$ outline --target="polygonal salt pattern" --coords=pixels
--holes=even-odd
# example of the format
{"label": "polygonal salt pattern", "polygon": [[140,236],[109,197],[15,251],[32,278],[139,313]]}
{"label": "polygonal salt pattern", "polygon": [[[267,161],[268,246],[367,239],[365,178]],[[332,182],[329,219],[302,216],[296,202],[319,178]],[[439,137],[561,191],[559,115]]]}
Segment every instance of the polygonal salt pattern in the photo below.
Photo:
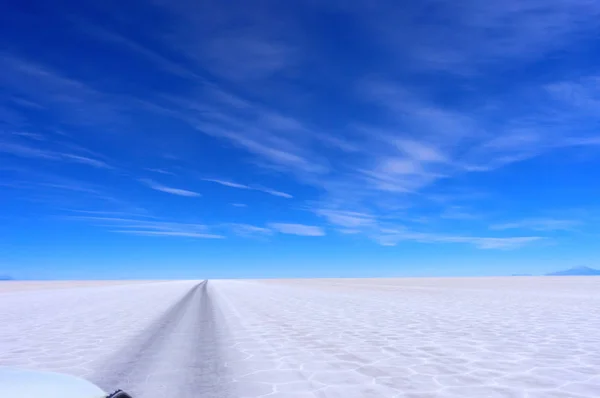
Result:
{"label": "polygonal salt pattern", "polygon": [[[596,376],[600,375],[599,355],[600,351],[600,279],[587,278],[568,281],[551,278],[532,278],[525,284],[520,280],[513,286],[506,278],[456,280],[305,280],[269,281],[211,281],[225,307],[235,308],[238,315],[239,332],[257,339],[263,349],[280,354],[279,359],[299,370],[297,382],[271,380],[276,389],[268,397],[298,396],[331,397],[523,397],[597,397],[600,392]],[[232,364],[233,375],[244,361]],[[254,347],[253,360],[262,354]]]}
{"label": "polygonal salt pattern", "polygon": [[352,398],[373,397],[424,398],[441,397],[598,398],[600,391],[600,278],[453,278],[445,279],[234,280],[209,281],[202,292],[194,289],[199,282],[180,282],[80,288],[65,290],[4,293],[0,299],[0,364],[61,371],[105,383],[118,382],[143,398],[167,396],[189,397]]}
{"label": "polygonal salt pattern", "polygon": [[153,320],[165,312],[198,282],[179,282],[155,283],[75,288],[63,290],[31,290],[12,293],[3,293],[0,298],[0,365],[61,372],[87,378],[94,373],[94,364],[122,349],[129,339],[145,331]]}

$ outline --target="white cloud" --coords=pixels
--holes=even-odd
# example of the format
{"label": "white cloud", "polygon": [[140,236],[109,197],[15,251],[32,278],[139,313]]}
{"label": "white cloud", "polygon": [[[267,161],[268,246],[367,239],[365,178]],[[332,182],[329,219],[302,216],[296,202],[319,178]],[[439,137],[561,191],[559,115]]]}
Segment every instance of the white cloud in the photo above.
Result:
{"label": "white cloud", "polygon": [[450,206],[442,211],[440,215],[441,218],[455,220],[472,220],[479,219],[480,215],[459,206]]}
{"label": "white cloud", "polygon": [[288,199],[290,199],[294,197],[290,194],[272,189],[260,186],[257,186],[253,188],[253,189],[267,193],[274,196],[282,197]]}
{"label": "white cloud", "polygon": [[361,181],[358,182],[357,189],[373,189],[386,192],[395,193],[414,193],[429,185],[443,177],[443,175],[421,170],[413,163],[392,162],[390,165],[389,159],[385,159],[373,169],[369,170],[361,170],[362,174]]}
{"label": "white cloud", "polygon": [[179,196],[192,197],[198,197],[202,196],[199,193],[192,191],[165,186],[148,179],[142,179],[139,181],[146,185],[152,189],[163,192]]}
{"label": "white cloud", "polygon": [[404,158],[390,158],[382,161],[378,167],[380,172],[385,174],[394,175],[410,175],[421,174],[424,172],[420,164],[411,160]]}
{"label": "white cloud", "polygon": [[186,237],[206,239],[221,239],[225,238],[224,236],[215,234],[210,234],[191,232],[169,231],[158,231],[136,230],[114,230],[110,232],[128,234],[132,235],[149,236],[161,236],[182,237]]}
{"label": "white cloud", "polygon": [[[113,169],[113,167],[104,161],[87,156],[44,148],[40,148],[32,145],[18,142],[5,141],[0,143],[0,152],[6,153],[14,156],[28,158],[34,158],[53,161],[66,161],[88,165],[96,168],[109,169]],[[26,133],[24,137],[30,137],[30,133]],[[23,136],[24,133],[20,133],[16,136]],[[43,141],[42,139],[34,138],[39,141]]]}
{"label": "white cloud", "polygon": [[2,152],[21,157],[37,158],[51,160],[56,160],[60,157],[54,152],[41,149],[17,143],[6,142],[2,142],[0,145],[0,152]]}
{"label": "white cloud", "polygon": [[[251,102],[225,91],[221,89],[218,98],[209,98],[201,103],[184,98],[174,100],[183,111],[183,118],[199,131],[205,134],[227,140],[233,145],[252,154],[267,166],[277,168],[284,171],[302,175],[307,174],[323,174],[329,170],[326,159],[317,155],[312,144],[322,141],[319,134],[306,126],[298,119],[276,111],[258,102]],[[224,102],[220,100],[223,94],[245,104],[241,112],[237,104],[232,104],[231,100]],[[214,91],[211,87],[210,94]]]}
{"label": "white cloud", "polygon": [[246,208],[247,206],[247,204],[241,203],[232,203],[231,205],[234,207],[242,208]]}
{"label": "white cloud", "polygon": [[203,179],[204,181],[211,182],[228,187],[240,189],[251,189],[250,187],[245,185],[236,183],[234,182],[216,179]]}
{"label": "white cloud", "polygon": [[156,168],[146,168],[145,170],[156,173],[166,175],[174,175],[176,174],[167,170]]}
{"label": "white cloud", "polygon": [[[379,126],[359,125],[359,130],[370,137],[376,137],[367,147],[372,151],[366,158],[371,159],[366,166],[357,170],[364,177],[360,186],[360,179],[354,181],[357,190],[373,189],[398,194],[415,193],[433,185],[440,180],[471,172],[491,172],[504,166],[536,157],[553,150],[571,146],[595,146],[599,141],[592,136],[596,133],[576,127],[590,125],[586,121],[573,115],[572,111],[557,102],[547,103],[546,86],[528,86],[528,96],[523,99],[528,106],[528,114],[508,117],[502,125],[490,124],[488,119],[504,113],[511,114],[515,105],[511,102],[498,102],[488,110],[485,103],[467,112],[445,109],[423,95],[418,96],[398,83],[390,81],[369,81],[359,84],[359,91],[365,95],[365,99],[378,105],[390,115],[391,119]],[[600,103],[600,83],[593,89],[577,87],[577,103],[586,105],[588,111],[595,107],[590,104]]]}
{"label": "white cloud", "polygon": [[325,231],[321,228],[317,226],[312,226],[300,224],[278,223],[270,223],[269,226],[280,233],[287,234],[305,236],[325,236]]}
{"label": "white cloud", "polygon": [[207,43],[203,54],[207,64],[214,73],[228,78],[235,81],[243,81],[266,78],[291,65],[295,56],[293,49],[281,42],[245,35],[229,36],[215,37]]}
{"label": "white cloud", "polygon": [[431,145],[425,144],[425,143],[407,139],[395,139],[395,144],[400,150],[404,152],[406,156],[420,162],[442,162],[446,161],[446,157]]}
{"label": "white cloud", "polygon": [[461,238],[461,240],[456,240],[457,242],[461,242],[470,243],[482,249],[516,249],[533,242],[539,241],[545,239],[542,237],[532,236],[530,237],[517,237],[495,238]]}
{"label": "white cloud", "polygon": [[568,146],[575,146],[573,147],[582,146],[600,146],[600,137],[584,137],[580,138],[577,138],[569,139],[564,143]]}
{"label": "white cloud", "polygon": [[272,230],[268,228],[251,225],[247,224],[236,223],[232,224],[229,224],[229,226],[235,234],[244,237],[262,237],[269,236],[273,234]]}
{"label": "white cloud", "polygon": [[90,158],[90,157],[71,154],[61,154],[62,157],[68,160],[73,162],[85,164],[98,168],[111,169],[112,167],[105,162],[97,159]]}
{"label": "white cloud", "polygon": [[[107,121],[114,128],[129,100],[136,109],[152,109],[184,121],[205,134],[228,143],[251,156],[252,165],[270,166],[318,189],[330,206],[316,212],[342,231],[370,234],[379,227],[379,218],[401,205],[418,207],[437,183],[468,173],[488,172],[567,146],[599,145],[597,132],[585,131],[586,117],[596,117],[600,97],[597,76],[566,81],[499,86],[500,95],[486,92],[479,80],[494,82],[513,68],[526,69],[527,63],[551,52],[568,48],[572,38],[596,37],[600,6],[588,0],[512,0],[502,3],[468,2],[457,7],[449,2],[426,0],[416,5],[385,0],[375,5],[365,0],[344,3],[344,14],[353,18],[370,41],[379,40],[372,54],[381,52],[386,61],[379,64],[376,59],[360,74],[382,76],[378,81],[361,82],[358,95],[343,74],[335,73],[339,62],[318,51],[322,47],[293,22],[298,13],[295,7],[279,11],[275,19],[269,2],[256,6],[241,5],[235,7],[209,2],[204,10],[214,7],[220,18],[210,18],[211,12],[191,12],[188,3],[157,2],[147,7],[159,7],[173,24],[157,24],[156,43],[168,44],[173,60],[137,43],[133,38],[118,35],[81,20],[76,25],[83,32],[132,52],[187,84],[180,96],[157,91],[153,98],[125,98],[102,93],[62,72],[0,54],[0,69],[6,70],[0,82],[25,97],[57,110],[57,119],[77,126]],[[380,235],[387,243],[402,239],[436,242],[470,243],[482,249],[531,243],[539,237],[488,238],[389,231]],[[73,162],[99,168],[112,168],[106,158],[85,153],[42,149],[21,145],[0,146],[0,151],[22,157]],[[313,64],[315,59],[333,62],[310,71],[310,79],[327,82],[325,90],[335,89],[342,100],[334,103],[326,126],[303,116],[331,102],[328,94],[307,87],[301,64]],[[229,188],[258,191],[291,200],[292,194],[268,188],[219,179],[206,180]],[[492,229],[527,228],[538,231],[569,228],[566,224],[527,221],[496,225]],[[178,196],[199,197],[197,192],[162,185],[151,180],[141,180],[150,188]],[[210,70],[224,82],[223,87],[205,81],[193,70]],[[441,214],[442,218],[469,219],[469,213],[455,209]],[[363,100],[369,101],[367,112],[352,112],[364,104]],[[160,174],[173,174],[162,169],[147,169]],[[329,135],[329,123],[339,126]],[[418,218],[418,209],[405,217]],[[330,10],[331,1],[318,5]],[[355,131],[354,125],[364,126],[362,133]],[[188,230],[173,233],[203,234]],[[413,66],[420,76],[413,80]],[[186,59],[185,67],[174,59]],[[343,116],[336,120],[336,107]],[[159,29],[168,25],[168,35]],[[182,153],[171,160],[186,158]],[[443,24],[436,18],[444,14]]]}
{"label": "white cloud", "polygon": [[22,137],[38,141],[45,141],[46,137],[41,134],[29,132],[17,131],[13,131],[12,134],[16,136]]}
{"label": "white cloud", "polygon": [[237,145],[242,147],[249,151],[266,159],[274,164],[282,166],[303,172],[312,173],[323,173],[327,170],[325,166],[314,163],[301,154],[302,147],[292,143],[284,143],[279,140],[251,139],[239,134],[232,134],[230,133],[226,136]]}
{"label": "white cloud", "polygon": [[483,74],[493,68],[509,69],[521,63],[535,61],[553,52],[566,49],[575,41],[594,36],[597,31],[596,22],[600,16],[600,7],[596,2],[583,0],[510,0],[500,3],[476,2],[464,3],[457,7],[454,3],[429,0],[410,5],[402,3],[384,1],[379,7],[368,6],[367,0],[353,2],[351,6],[345,7],[345,11],[353,13],[357,18],[368,21],[369,27],[377,32],[374,39],[388,50],[389,62],[404,63],[411,62],[404,67],[419,71],[450,73],[463,77]]}
{"label": "white cloud", "polygon": [[415,232],[402,228],[393,228],[389,229],[381,229],[373,238],[383,246],[394,246],[403,241],[411,241],[423,243],[460,243],[469,244],[481,249],[516,249],[528,244],[545,239],[542,237],[536,236],[514,237],[487,237],[467,236],[438,234]]}
{"label": "white cloud", "polygon": [[69,125],[84,126],[90,130],[100,131],[109,126],[122,125],[125,119],[122,114],[125,102],[122,97],[100,92],[81,81],[69,77],[61,71],[56,71],[44,65],[37,64],[5,53],[0,53],[0,68],[3,72],[0,76],[0,84],[17,95],[34,98],[41,107],[52,109],[54,116]]}
{"label": "white cloud", "polygon": [[61,209],[71,213],[80,214],[84,215],[80,217],[85,217],[86,214],[89,217],[112,217],[117,218],[122,217],[123,219],[127,219],[127,217],[136,217],[152,219],[158,218],[157,217],[147,214],[147,211],[143,209],[139,209],[135,212],[130,212],[107,210],[95,210],[79,209],[67,208],[65,209]]}
{"label": "white cloud", "polygon": [[332,224],[350,229],[354,229],[360,227],[366,227],[374,225],[376,221],[375,217],[369,214],[359,212],[331,209],[320,208],[313,211],[326,219]]}
{"label": "white cloud", "polygon": [[147,236],[161,236],[184,237],[216,239],[225,237],[221,235],[210,232],[210,227],[202,224],[172,221],[164,221],[160,219],[150,219],[146,216],[134,214],[126,217],[113,216],[109,214],[105,215],[95,215],[91,215],[75,216],[66,217],[69,219],[89,222],[93,225],[108,228],[111,232]]}
{"label": "white cloud", "polygon": [[168,59],[145,47],[133,40],[118,34],[113,30],[107,30],[87,19],[76,18],[74,14],[65,16],[69,21],[78,27],[86,34],[107,42],[115,44],[144,57],[153,64],[158,66],[166,71],[178,76],[192,78],[199,78],[199,76],[193,72],[179,64]]}
{"label": "white cloud", "polygon": [[544,218],[531,218],[513,222],[492,225],[489,229],[496,230],[521,229],[526,229],[536,231],[557,231],[561,230],[566,231],[570,231],[575,227],[581,225],[581,222],[575,220]]}
{"label": "white cloud", "polygon": [[352,235],[359,234],[361,231],[357,229],[353,229],[343,228],[342,229],[338,229],[338,233],[339,232],[346,235]]}
{"label": "white cloud", "polygon": [[203,179],[204,181],[211,182],[224,186],[232,188],[249,190],[260,191],[271,195],[285,198],[290,199],[294,197],[287,193],[261,186],[250,186],[230,181],[217,179]]}

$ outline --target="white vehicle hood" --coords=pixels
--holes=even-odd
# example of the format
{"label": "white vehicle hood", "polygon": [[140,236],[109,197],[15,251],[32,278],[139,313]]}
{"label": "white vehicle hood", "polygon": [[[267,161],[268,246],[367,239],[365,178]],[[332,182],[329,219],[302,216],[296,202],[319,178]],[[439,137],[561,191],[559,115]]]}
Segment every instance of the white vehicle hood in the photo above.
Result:
{"label": "white vehicle hood", "polygon": [[105,398],[108,394],[92,383],[80,378],[68,375],[51,372],[34,371],[30,370],[0,367],[0,397],[21,398]]}

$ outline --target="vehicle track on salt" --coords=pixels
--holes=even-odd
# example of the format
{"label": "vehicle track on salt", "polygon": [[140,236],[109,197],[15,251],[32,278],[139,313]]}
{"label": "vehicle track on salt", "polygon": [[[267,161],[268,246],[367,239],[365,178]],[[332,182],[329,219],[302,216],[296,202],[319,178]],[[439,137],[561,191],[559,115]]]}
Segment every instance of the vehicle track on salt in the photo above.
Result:
{"label": "vehicle track on salt", "polygon": [[189,397],[205,397],[226,398],[233,397],[221,380],[226,370],[220,355],[219,337],[216,333],[215,311],[208,290],[208,282],[204,281],[195,286],[158,319],[145,331],[128,342],[121,351],[108,358],[90,378],[94,382],[106,390],[117,387],[129,392],[135,397],[154,398],[173,396],[184,398]]}

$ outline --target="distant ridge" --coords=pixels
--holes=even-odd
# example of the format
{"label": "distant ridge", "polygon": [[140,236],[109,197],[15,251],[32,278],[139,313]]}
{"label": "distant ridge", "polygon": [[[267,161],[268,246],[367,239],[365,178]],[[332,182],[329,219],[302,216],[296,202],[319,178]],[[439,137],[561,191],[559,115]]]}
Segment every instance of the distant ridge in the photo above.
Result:
{"label": "distant ridge", "polygon": [[546,274],[548,276],[585,276],[600,275],[600,270],[584,266],[579,267],[575,267],[565,270],[555,272]]}
{"label": "distant ridge", "polygon": [[0,275],[0,281],[8,281],[16,279],[8,275]]}

